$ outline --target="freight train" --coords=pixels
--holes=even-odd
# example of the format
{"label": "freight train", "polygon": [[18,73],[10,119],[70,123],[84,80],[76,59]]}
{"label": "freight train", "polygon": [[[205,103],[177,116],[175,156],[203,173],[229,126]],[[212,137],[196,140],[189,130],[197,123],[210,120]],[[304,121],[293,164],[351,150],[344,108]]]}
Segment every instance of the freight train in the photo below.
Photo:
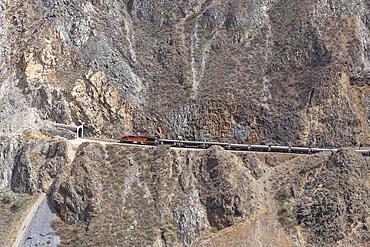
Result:
{"label": "freight train", "polygon": [[[184,140],[180,140],[160,139],[159,137],[137,136],[124,136],[120,138],[120,143],[138,144],[155,146],[160,145],[168,145],[172,147],[190,148],[197,149],[205,149],[215,145],[220,146],[227,150],[238,151],[266,152],[288,153],[305,154],[312,154],[322,152],[336,152],[339,150],[335,148],[314,148],[302,147],[286,146],[264,145],[235,144],[233,144],[222,142],[191,141]],[[366,156],[370,156],[369,149],[359,149],[354,151],[361,153]]]}

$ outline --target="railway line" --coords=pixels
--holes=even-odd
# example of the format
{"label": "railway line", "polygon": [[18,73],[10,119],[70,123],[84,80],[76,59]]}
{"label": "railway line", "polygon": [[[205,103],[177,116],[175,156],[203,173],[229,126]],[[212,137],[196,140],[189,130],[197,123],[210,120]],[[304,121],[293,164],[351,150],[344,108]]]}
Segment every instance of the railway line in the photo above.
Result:
{"label": "railway line", "polygon": [[[72,129],[76,132],[76,139],[70,141],[75,143],[82,142],[96,142],[104,144],[127,145],[145,147],[154,147],[160,145],[166,145],[178,149],[203,150],[215,145],[220,146],[227,150],[234,152],[252,152],[275,153],[311,154],[323,152],[338,152],[341,148],[322,148],[308,147],[290,146],[268,145],[259,145],[239,144],[227,143],[223,142],[201,141],[180,140],[170,139],[163,139],[155,137],[131,136],[123,136],[120,140],[114,139],[104,139],[83,137],[84,130],[84,125],[77,126],[59,125],[57,127]],[[364,156],[370,156],[370,147],[344,147],[346,148],[350,148],[356,152],[361,154]],[[145,138],[150,141],[141,141],[139,140]]]}
{"label": "railway line", "polygon": [[[220,146],[227,150],[234,152],[251,152],[274,153],[281,153],[304,154],[313,154],[323,152],[337,152],[341,149],[335,148],[315,148],[292,146],[264,145],[233,144],[221,142],[194,141],[184,140],[158,139],[154,142],[149,143],[141,142],[121,142],[118,140],[110,139],[88,138],[78,138],[71,141],[75,143],[90,142],[95,142],[108,145],[122,145],[142,147],[155,147],[161,145],[166,145],[172,148],[177,149],[198,150],[202,150],[207,149],[212,146]],[[370,156],[370,148],[355,148],[354,151],[359,153],[365,156]]]}

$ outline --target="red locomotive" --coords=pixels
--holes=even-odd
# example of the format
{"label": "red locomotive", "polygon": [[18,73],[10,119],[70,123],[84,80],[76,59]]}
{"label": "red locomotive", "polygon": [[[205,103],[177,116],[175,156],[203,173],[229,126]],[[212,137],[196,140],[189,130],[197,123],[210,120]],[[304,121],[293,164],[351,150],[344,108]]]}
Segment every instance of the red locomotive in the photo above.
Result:
{"label": "red locomotive", "polygon": [[157,137],[139,136],[124,136],[120,138],[120,142],[123,143],[134,143],[139,144],[156,145],[157,143]]}

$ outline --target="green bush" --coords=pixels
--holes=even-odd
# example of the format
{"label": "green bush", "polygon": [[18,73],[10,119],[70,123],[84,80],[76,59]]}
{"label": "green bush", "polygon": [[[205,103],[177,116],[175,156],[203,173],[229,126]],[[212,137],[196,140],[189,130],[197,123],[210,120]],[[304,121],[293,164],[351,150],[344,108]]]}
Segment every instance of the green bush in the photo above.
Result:
{"label": "green bush", "polygon": [[13,198],[12,197],[11,195],[7,193],[7,194],[2,195],[1,202],[5,204],[9,204],[11,203]]}
{"label": "green bush", "polygon": [[111,144],[107,144],[109,145],[106,145],[106,150],[109,151],[113,151],[116,147],[116,145]]}
{"label": "green bush", "polygon": [[131,216],[128,212],[124,212],[122,216],[122,218],[126,221],[127,221],[131,220]]}
{"label": "green bush", "polygon": [[12,204],[11,208],[16,211],[20,209],[22,206],[22,202],[18,200],[17,200]]}
{"label": "green bush", "polygon": [[292,197],[292,194],[290,188],[283,188],[279,190],[278,195],[278,199],[282,201],[285,201]]}
{"label": "green bush", "polygon": [[192,85],[190,84],[188,85],[186,85],[184,89],[186,92],[186,96],[190,97],[189,96],[191,95],[192,91]]}
{"label": "green bush", "polygon": [[177,237],[176,230],[174,226],[174,224],[172,218],[167,218],[167,219],[160,222],[160,230],[170,241],[175,242],[177,241]]}
{"label": "green bush", "polygon": [[367,77],[367,73],[365,69],[365,64],[363,63],[361,63],[361,70],[360,74],[361,78],[365,79]]}
{"label": "green bush", "polygon": [[73,234],[78,234],[80,230],[78,226],[74,226],[73,231],[72,229]]}
{"label": "green bush", "polygon": [[282,220],[286,220],[292,218],[293,215],[291,207],[288,202],[286,202],[282,204],[279,209],[278,214],[280,219]]}

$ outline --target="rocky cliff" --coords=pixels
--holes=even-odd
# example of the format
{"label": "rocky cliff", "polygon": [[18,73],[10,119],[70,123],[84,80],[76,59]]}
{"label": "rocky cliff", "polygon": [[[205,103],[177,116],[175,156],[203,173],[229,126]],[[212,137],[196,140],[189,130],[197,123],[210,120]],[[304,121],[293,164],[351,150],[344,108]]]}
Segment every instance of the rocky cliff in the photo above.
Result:
{"label": "rocky cliff", "polygon": [[20,0],[2,1],[0,3],[0,110],[0,133],[5,135],[21,133],[26,129],[47,129],[51,122],[70,124],[86,123],[91,135],[115,136],[125,133],[160,134],[165,137],[176,137],[222,139],[241,142],[293,144],[323,146],[349,146],[369,143],[369,67],[369,2],[365,0],[335,1],[310,0],[298,1],[293,0],[251,1],[230,0],[158,1],[148,0],[102,1]]}
{"label": "rocky cliff", "polygon": [[[143,148],[85,143],[78,147],[66,142],[42,142],[38,144],[28,141],[20,143],[8,140],[2,142],[4,156],[2,160],[10,174],[1,177],[1,182],[12,181],[2,189],[3,199],[6,192],[14,198],[22,198],[24,205],[28,203],[27,198],[37,195],[43,190],[48,192],[49,203],[59,217],[54,223],[54,228],[61,241],[60,246],[259,246],[367,246],[370,240],[369,222],[370,194],[369,178],[370,160],[350,150],[343,150],[338,153],[313,155],[249,154],[231,153],[218,147],[197,151],[175,150],[164,146]],[[16,227],[18,211],[7,207],[1,209],[3,223],[12,222],[11,226]],[[1,230],[2,244],[6,246],[13,237],[14,229]],[[20,168],[25,172],[19,173]]]}

